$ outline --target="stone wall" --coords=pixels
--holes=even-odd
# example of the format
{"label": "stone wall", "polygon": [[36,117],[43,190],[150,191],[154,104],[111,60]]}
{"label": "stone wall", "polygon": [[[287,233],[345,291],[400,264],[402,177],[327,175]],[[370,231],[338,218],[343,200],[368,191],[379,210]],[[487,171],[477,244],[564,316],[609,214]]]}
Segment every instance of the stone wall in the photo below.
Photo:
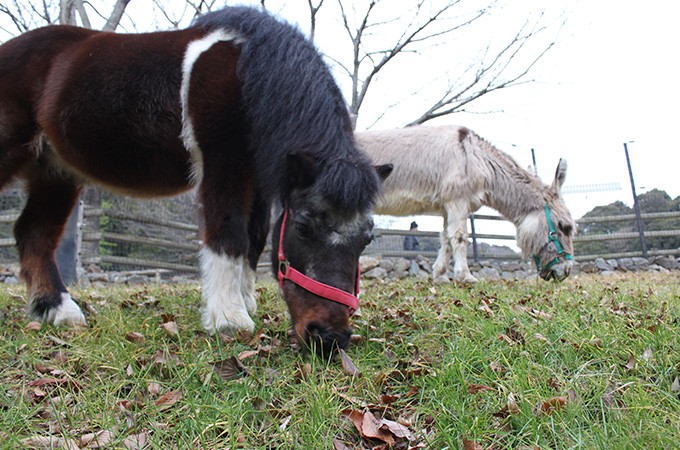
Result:
{"label": "stone wall", "polygon": [[[575,262],[571,275],[582,273],[594,274],[598,273],[605,276],[620,272],[661,272],[680,271],[680,257],[658,256],[646,258],[597,259],[591,262]],[[381,279],[385,280],[409,277],[427,278],[431,277],[433,262],[421,256],[411,260],[403,258],[385,258],[378,256],[362,256],[360,260],[362,277],[368,279]],[[183,283],[197,281],[197,275],[177,275],[163,270],[155,271],[151,270],[126,272],[106,272],[91,269],[86,273],[81,275],[80,285],[104,285],[108,283],[122,284],[167,283]],[[534,266],[528,262],[490,261],[470,264],[470,270],[475,277],[481,280],[509,280],[532,279],[537,276]],[[18,265],[0,266],[0,284],[19,284]],[[258,274],[263,278],[273,278],[268,268]],[[449,271],[448,275],[452,280],[453,274]]]}
{"label": "stone wall", "polygon": [[[618,272],[639,272],[643,271],[658,272],[680,271],[680,258],[669,256],[658,256],[646,258],[638,257],[605,260],[601,258],[591,261],[580,263],[576,260],[571,275],[582,273],[599,273],[605,276]],[[360,259],[362,277],[369,279],[396,279],[410,276],[422,278],[427,278],[431,276],[433,262],[426,258],[419,256],[412,260],[401,258],[386,258],[371,256],[365,256]],[[489,260],[470,264],[470,269],[475,278],[487,280],[507,280],[530,279],[537,277],[534,265],[528,262],[510,262]],[[453,276],[451,267],[447,274],[452,280]]]}

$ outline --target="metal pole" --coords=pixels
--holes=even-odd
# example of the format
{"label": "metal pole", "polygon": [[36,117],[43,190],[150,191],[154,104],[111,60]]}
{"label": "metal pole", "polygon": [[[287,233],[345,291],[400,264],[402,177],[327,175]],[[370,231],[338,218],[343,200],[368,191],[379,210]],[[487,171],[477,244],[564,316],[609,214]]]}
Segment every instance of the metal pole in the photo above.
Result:
{"label": "metal pole", "polygon": [[642,252],[642,256],[646,258],[647,256],[647,252],[646,243],[644,235],[643,224],[641,218],[641,214],[639,204],[637,198],[633,175],[632,169],[628,152],[627,143],[623,143],[627,165],[628,169],[632,192],[634,200],[634,209],[636,218],[636,222],[638,230],[641,246]]}
{"label": "metal pole", "polygon": [[471,230],[472,241],[474,262],[478,264],[478,247],[475,229],[474,220],[474,214],[472,214],[468,217],[470,218]]}
{"label": "metal pole", "polygon": [[531,152],[533,165],[534,169],[534,175],[538,176],[538,172],[537,167],[535,153],[534,148],[531,148]]}

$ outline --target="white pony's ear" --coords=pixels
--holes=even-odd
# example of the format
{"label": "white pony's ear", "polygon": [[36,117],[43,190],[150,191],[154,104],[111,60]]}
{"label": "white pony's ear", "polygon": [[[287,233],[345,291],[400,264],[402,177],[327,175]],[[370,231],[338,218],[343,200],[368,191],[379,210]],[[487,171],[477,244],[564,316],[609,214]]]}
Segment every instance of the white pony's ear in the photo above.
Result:
{"label": "white pony's ear", "polygon": [[564,183],[566,178],[567,164],[566,159],[560,159],[556,170],[555,177],[552,183],[551,188],[554,193],[559,196],[561,188]]}

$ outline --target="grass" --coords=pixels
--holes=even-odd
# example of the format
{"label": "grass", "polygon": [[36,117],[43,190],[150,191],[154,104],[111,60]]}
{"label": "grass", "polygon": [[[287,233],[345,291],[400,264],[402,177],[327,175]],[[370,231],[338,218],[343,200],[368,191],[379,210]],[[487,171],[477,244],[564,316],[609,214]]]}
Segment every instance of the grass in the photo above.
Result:
{"label": "grass", "polygon": [[[199,322],[200,289],[193,285],[170,285],[129,287],[111,286],[73,291],[91,312],[87,330],[72,330],[29,324],[24,314],[25,288],[0,285],[0,448],[85,448],[100,445],[109,448],[301,449],[384,448],[386,439],[373,439],[364,427],[360,433],[347,415],[352,411],[365,419],[369,411],[377,418],[400,422],[410,434],[404,438],[391,434],[393,448],[465,449],[675,449],[680,439],[680,286],[678,273],[572,278],[560,285],[538,281],[482,283],[470,287],[406,280],[363,285],[361,315],[353,320],[358,337],[347,353],[362,374],[353,376],[339,361],[323,361],[300,352],[290,341],[284,303],[273,283],[259,283],[258,331],[253,336],[207,337]],[[175,322],[178,331],[167,330],[162,325]]]}

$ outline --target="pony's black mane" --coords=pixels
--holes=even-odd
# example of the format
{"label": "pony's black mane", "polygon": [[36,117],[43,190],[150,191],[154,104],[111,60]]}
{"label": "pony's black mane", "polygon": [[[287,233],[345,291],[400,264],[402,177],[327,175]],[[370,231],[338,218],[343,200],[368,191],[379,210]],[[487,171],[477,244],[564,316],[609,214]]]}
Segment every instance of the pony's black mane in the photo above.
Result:
{"label": "pony's black mane", "polygon": [[239,67],[244,105],[251,129],[250,143],[258,166],[259,186],[268,199],[280,194],[284,203],[289,191],[286,167],[287,155],[297,152],[308,152],[319,163],[320,173],[316,185],[320,194],[341,209],[364,210],[372,207],[380,188],[380,182],[367,157],[356,148],[349,116],[343,97],[328,68],[315,48],[297,28],[278,20],[268,13],[249,7],[228,7],[197,18],[193,26],[209,29],[224,29],[236,33],[243,38]]}

